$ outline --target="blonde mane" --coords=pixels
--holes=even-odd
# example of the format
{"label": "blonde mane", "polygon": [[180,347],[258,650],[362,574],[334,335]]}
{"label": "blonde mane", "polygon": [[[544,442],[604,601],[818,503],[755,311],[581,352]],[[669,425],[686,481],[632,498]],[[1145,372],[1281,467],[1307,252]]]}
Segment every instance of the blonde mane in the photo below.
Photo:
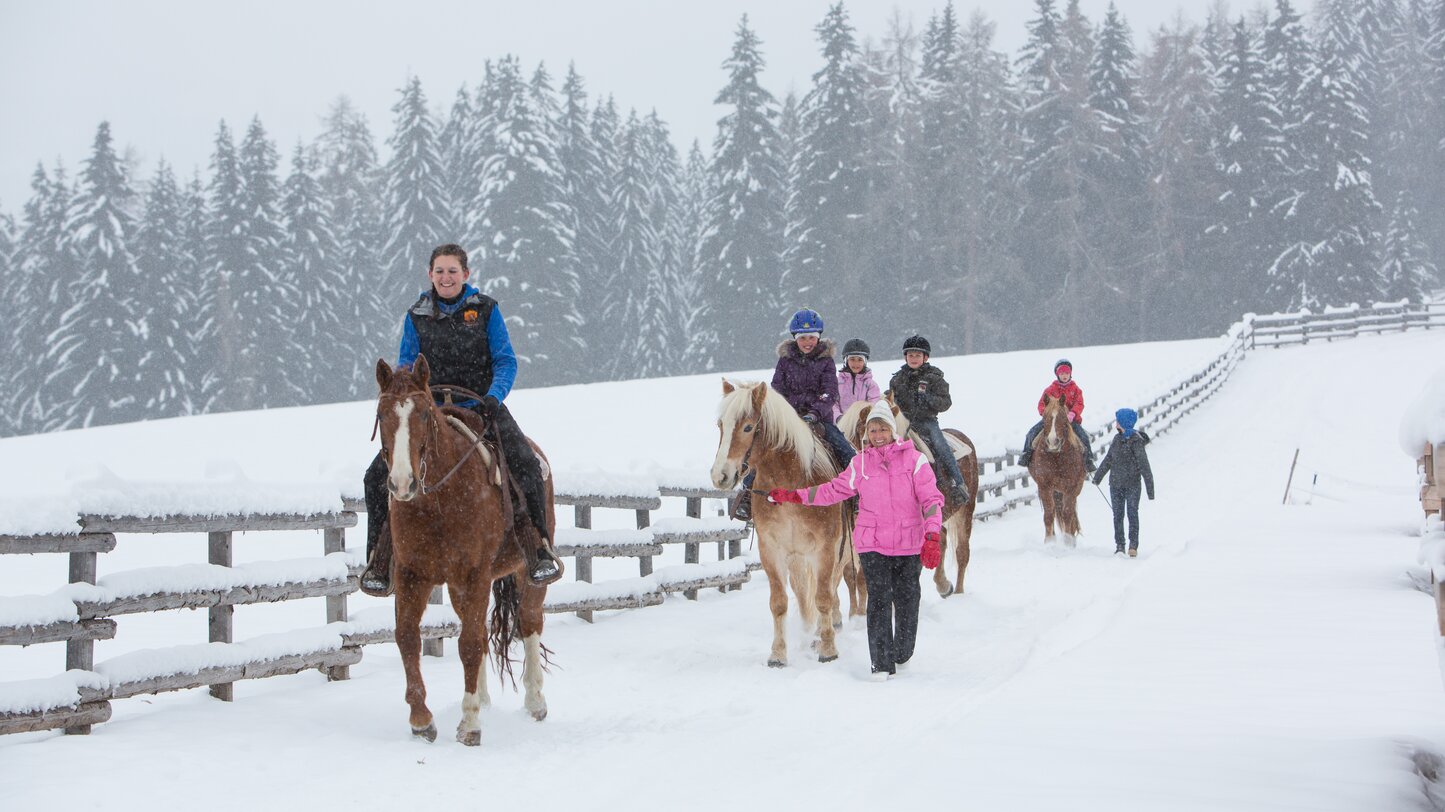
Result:
{"label": "blonde mane", "polygon": [[762,383],[735,383],[736,389],[724,396],[719,407],[719,420],[726,424],[737,425],[750,417],[761,423],[762,439],[770,448],[780,451],[794,451],[799,456],[802,468],[816,476],[834,477],[837,472],[824,445],[785,399],[770,387],[766,389],[761,415],[755,414],[752,404],[753,391]]}

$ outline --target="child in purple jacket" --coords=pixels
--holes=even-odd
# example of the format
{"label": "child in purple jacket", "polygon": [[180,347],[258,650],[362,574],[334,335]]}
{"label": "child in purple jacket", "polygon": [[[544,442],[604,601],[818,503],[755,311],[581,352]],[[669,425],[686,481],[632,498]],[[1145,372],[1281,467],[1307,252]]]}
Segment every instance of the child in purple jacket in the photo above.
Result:
{"label": "child in purple jacket", "polygon": [[872,369],[867,366],[869,358],[869,347],[862,339],[854,338],[845,343],[843,350],[844,367],[838,371],[839,398],[834,410],[835,421],[859,400],[874,403],[882,398],[881,390],[874,380]]}
{"label": "child in purple jacket", "polygon": [[867,621],[872,673],[883,680],[911,658],[915,648],[920,598],[919,576],[922,565],[932,569],[941,562],[940,536],[944,498],[938,489],[933,468],[909,440],[895,440],[896,425],[890,408],[885,402],[870,409],[867,424],[867,445],[838,477],[822,485],[801,489],[775,489],[769,492],[769,501],[817,506],[834,505],[856,495],[859,499],[858,517],[853,540],[863,567],[869,593]]}

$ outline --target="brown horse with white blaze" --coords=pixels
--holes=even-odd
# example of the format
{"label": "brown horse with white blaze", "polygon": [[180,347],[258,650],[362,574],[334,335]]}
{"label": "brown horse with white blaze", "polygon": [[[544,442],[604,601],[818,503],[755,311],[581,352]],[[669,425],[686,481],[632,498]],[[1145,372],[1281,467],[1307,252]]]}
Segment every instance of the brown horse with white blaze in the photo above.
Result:
{"label": "brown horse with white blaze", "polygon": [[[753,500],[753,515],[761,560],[769,582],[774,634],[768,665],[781,668],[787,664],[785,625],[788,603],[787,586],[790,582],[805,623],[816,628],[819,662],[837,660],[835,627],[842,625],[836,589],[844,572],[843,561],[852,557],[851,545],[845,535],[845,508],[818,508],[792,504],[775,504],[761,497]],[[825,442],[819,439],[782,396],[763,383],[731,383],[725,379],[719,413],[720,440],[710,478],[718,489],[733,489],[749,469],[756,471],[755,492],[764,494],[772,488],[801,488],[825,483],[838,474]],[[863,613],[861,605],[850,606],[850,616]]]}
{"label": "brown horse with white blaze", "polygon": [[[965,486],[972,498],[965,502],[958,501],[947,484],[940,484],[940,491],[945,495],[944,518],[941,539],[943,557],[933,576],[937,592],[944,598],[964,592],[964,578],[971,555],[971,536],[977,503],[979,476],[976,449],[970,438],[959,430],[945,427],[944,432],[954,445],[953,452],[959,464]],[[866,438],[866,417],[873,404],[861,402],[855,404],[839,419],[839,425],[855,448],[862,449]],[[948,475],[941,473],[937,460],[932,460],[932,450],[916,432],[909,434],[909,422],[893,401],[890,393],[885,394],[883,402],[887,403],[893,413],[899,436],[910,437],[918,449],[929,457],[940,483],[949,483]],[[956,564],[956,581],[950,584],[946,571],[947,552],[952,547]]]}
{"label": "brown horse with white blaze", "polygon": [[[490,646],[497,658],[499,673],[511,673],[507,650],[518,635],[524,641],[525,708],[540,722],[548,711],[542,688],[545,651],[541,642],[545,586],[535,586],[528,580],[523,551],[513,534],[534,531],[527,522],[514,523],[505,481],[505,460],[480,440],[484,427],[481,417],[460,408],[437,406],[430,391],[428,361],[420,356],[412,369],[394,369],[380,359],[375,372],[380,391],[377,412],[383,452],[389,465],[390,525],[394,548],[392,564],[395,593],[396,639],[404,668],[412,734],[434,742],[437,730],[428,707],[420,664],[420,622],[433,587],[445,583],[462,626],[457,650],[464,670],[463,717],[457,728],[457,740],[472,747],[481,743],[479,711],[490,702],[483,665]],[[553,485],[544,463],[547,526],[554,529]],[[493,592],[496,598],[488,636],[487,611]]]}
{"label": "brown horse with white blaze", "polygon": [[1056,524],[1066,547],[1074,548],[1080,528],[1076,502],[1087,477],[1082,445],[1068,419],[1067,407],[1061,399],[1048,397],[1043,416],[1043,428],[1035,439],[1029,472],[1036,484],[1042,507],[1046,544],[1054,542]]}

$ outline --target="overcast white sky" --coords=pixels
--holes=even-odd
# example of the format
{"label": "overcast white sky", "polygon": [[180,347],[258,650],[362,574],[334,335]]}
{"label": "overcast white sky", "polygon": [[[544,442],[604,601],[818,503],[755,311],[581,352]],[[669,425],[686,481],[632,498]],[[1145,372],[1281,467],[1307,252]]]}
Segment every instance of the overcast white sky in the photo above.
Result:
{"label": "overcast white sky", "polygon": [[[530,66],[543,59],[559,78],[574,60],[593,94],[611,92],[622,107],[657,108],[684,150],[694,137],[709,145],[720,110],[712,105],[737,22],[744,12],[761,38],[768,65],[764,83],[781,98],[790,86],[804,92],[820,61],[813,28],[826,12],[828,0],[495,0],[380,2],[376,0],[249,0],[226,3],[177,0],[0,0],[0,209],[18,215],[35,161],[62,158],[72,174],[87,154],[98,121],[109,120],[118,143],[142,158],[142,179],[163,156],[187,178],[194,167],[205,168],[217,122],[225,118],[237,132],[257,113],[285,156],[297,140],[315,137],[320,116],[336,96],[346,94],[367,114],[380,149],[391,128],[390,107],[407,75],[418,74],[433,106],[448,106],[462,81],[474,87],[485,58],[512,52]],[[853,0],[847,4],[860,36],[880,38],[895,7],[921,28],[942,0]],[[1201,21],[1211,0],[1115,0],[1143,46],[1145,33],[1171,20],[1181,8],[1192,20]],[[999,45],[1012,53],[1022,42],[1033,4],[1028,0],[984,0],[956,3],[961,19],[981,7],[998,23]],[[1084,11],[1095,21],[1102,19],[1108,0],[1083,0]],[[1236,10],[1256,5],[1255,0],[1234,0]]]}

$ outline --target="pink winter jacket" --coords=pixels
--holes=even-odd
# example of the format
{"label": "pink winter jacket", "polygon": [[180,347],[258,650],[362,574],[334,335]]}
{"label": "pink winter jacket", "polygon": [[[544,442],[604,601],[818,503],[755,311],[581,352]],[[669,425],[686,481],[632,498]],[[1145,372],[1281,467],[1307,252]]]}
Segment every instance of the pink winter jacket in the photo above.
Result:
{"label": "pink winter jacket", "polygon": [[871,446],[855,456],[843,472],[830,482],[796,491],[807,505],[833,505],[855,495],[859,496],[859,514],[854,536],[855,549],[860,553],[875,552],[891,556],[919,555],[926,533],[941,530],[944,498],[938,489],[932,467],[910,440],[901,440],[880,448]]}
{"label": "pink winter jacket", "polygon": [[845,364],[838,374],[839,397],[834,409],[835,422],[851,406],[858,401],[877,402],[882,396],[879,386],[874,380],[871,368],[865,367],[862,373],[855,376]]}

